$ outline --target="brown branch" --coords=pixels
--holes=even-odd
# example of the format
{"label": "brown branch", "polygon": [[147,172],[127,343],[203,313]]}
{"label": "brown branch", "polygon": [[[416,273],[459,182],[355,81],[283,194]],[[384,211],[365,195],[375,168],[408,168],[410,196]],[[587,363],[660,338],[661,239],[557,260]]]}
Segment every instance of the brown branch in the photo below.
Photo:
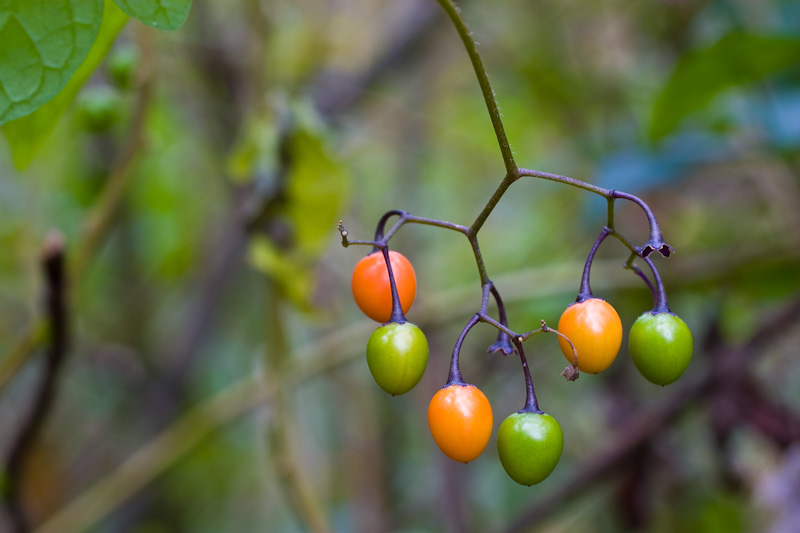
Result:
{"label": "brown branch", "polygon": [[29,413],[22,423],[8,455],[6,470],[5,502],[15,531],[21,533],[30,531],[29,519],[20,496],[20,490],[25,466],[35,441],[44,424],[56,398],[58,379],[67,355],[68,341],[68,321],[66,299],[66,278],[64,270],[64,246],[63,237],[57,233],[51,233],[45,242],[42,259],[42,266],[45,283],[45,292],[46,309],[49,325],[49,344],[46,356],[44,373]]}

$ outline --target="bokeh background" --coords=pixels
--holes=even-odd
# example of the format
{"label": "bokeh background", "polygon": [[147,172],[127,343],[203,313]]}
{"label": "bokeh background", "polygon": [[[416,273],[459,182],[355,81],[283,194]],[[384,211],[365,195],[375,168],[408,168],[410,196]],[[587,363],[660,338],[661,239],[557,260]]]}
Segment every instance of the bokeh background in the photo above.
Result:
{"label": "bokeh background", "polygon": [[[675,255],[656,259],[674,311],[686,320],[695,335],[695,356],[683,379],[663,389],[643,380],[624,347],[609,371],[568,383],[559,375],[566,363],[553,336],[535,336],[526,346],[541,407],[558,419],[565,433],[565,453],[551,478],[532,488],[518,486],[506,476],[497,458],[494,435],[482,457],[467,465],[451,463],[435,446],[426,423],[427,402],[446,379],[449,356],[458,333],[480,304],[479,279],[467,241],[456,233],[408,224],[390,243],[416,265],[418,298],[408,317],[428,335],[432,356],[422,383],[403,397],[388,397],[372,382],[363,354],[373,323],[361,315],[350,297],[350,271],[367,248],[343,248],[336,225],[341,218],[351,237],[369,239],[380,215],[391,208],[470,225],[503,177],[504,167],[470,63],[453,26],[433,0],[217,0],[195,3],[183,28],[161,32],[131,20],[104,61],[25,169],[16,168],[9,143],[0,142],[0,446],[4,458],[30,411],[47,364],[41,256],[47,234],[56,229],[67,243],[69,341],[68,358],[56,377],[56,398],[21,475],[21,501],[39,532],[272,532],[797,531],[800,501],[800,2],[785,0],[603,0],[464,0],[461,4],[488,70],[518,164],[637,194],[652,206]],[[510,327],[523,332],[556,321],[575,296],[587,251],[606,221],[605,199],[561,184],[525,179],[514,184],[479,233],[486,266],[508,305]],[[468,336],[461,359],[464,378],[482,388],[494,406],[495,427],[525,401],[518,359],[485,353],[495,331],[481,324]],[[592,275],[594,294],[613,302],[627,328],[653,301],[640,279],[622,268],[628,251],[611,239],[600,250]],[[617,229],[637,244],[647,239],[646,219],[635,206],[618,202]]]}

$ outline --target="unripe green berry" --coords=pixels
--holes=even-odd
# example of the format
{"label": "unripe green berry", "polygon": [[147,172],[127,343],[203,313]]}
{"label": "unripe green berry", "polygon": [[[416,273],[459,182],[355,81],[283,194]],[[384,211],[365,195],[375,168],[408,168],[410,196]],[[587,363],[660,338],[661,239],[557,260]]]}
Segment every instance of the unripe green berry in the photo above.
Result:
{"label": "unripe green berry", "polygon": [[393,395],[403,394],[411,390],[420,380],[425,370],[428,361],[429,349],[426,337],[419,327],[408,322],[400,324],[392,322],[378,327],[371,335],[368,341],[366,351],[368,366],[375,381],[386,392]]}
{"label": "unripe green berry", "polygon": [[692,334],[685,322],[677,316],[668,312],[656,313],[644,312],[634,323],[630,330],[628,342],[630,354],[637,368],[646,379],[658,385],[666,385],[675,381],[684,373],[690,362],[693,350]]}
{"label": "unripe green berry", "polygon": [[530,486],[539,483],[549,476],[559,461],[563,448],[563,433],[559,424],[550,414],[533,412],[517,412],[507,417],[502,423],[498,431],[497,444],[500,460],[507,474],[517,483]]}

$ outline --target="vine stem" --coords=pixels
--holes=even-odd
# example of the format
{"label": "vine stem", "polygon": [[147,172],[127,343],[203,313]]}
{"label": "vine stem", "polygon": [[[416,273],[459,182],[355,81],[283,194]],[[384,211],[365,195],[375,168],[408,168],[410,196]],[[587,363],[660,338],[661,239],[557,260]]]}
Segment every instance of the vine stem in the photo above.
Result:
{"label": "vine stem", "polygon": [[[612,233],[634,252],[642,257],[646,257],[654,251],[659,252],[662,256],[667,257],[673,252],[673,248],[664,242],[662,233],[652,209],[642,200],[634,195],[613,189],[608,189],[565,176],[523,168],[519,168],[516,173],[520,177],[533,177],[562,183],[600,195],[609,200],[609,216],[608,226]],[[632,202],[641,208],[647,218],[650,229],[650,238],[641,248],[635,248],[626,240],[614,230],[614,214],[613,203],[614,199],[624,199]]]}
{"label": "vine stem", "polygon": [[460,14],[460,10],[452,0],[436,0],[445,11],[453,23],[464,45],[475,72],[485,102],[487,107],[494,130],[503,158],[507,175],[512,177],[512,182],[517,174],[517,168],[510,145],[507,138],[501,118],[499,108],[489,81],[488,76],[477,49],[477,45],[466,23]]}

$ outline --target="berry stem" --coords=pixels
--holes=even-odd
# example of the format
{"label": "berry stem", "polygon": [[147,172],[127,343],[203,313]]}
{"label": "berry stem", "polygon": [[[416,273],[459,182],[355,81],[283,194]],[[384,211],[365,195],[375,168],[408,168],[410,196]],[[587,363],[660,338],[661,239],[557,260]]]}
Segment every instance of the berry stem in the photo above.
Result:
{"label": "berry stem", "polygon": [[391,264],[388,246],[384,246],[381,251],[387,268],[392,298],[392,310],[389,322],[392,322],[400,324],[407,322],[402,309]]}
{"label": "berry stem", "polygon": [[[636,255],[632,255],[628,262],[624,266],[624,268],[632,270],[636,274],[645,282],[649,289],[655,301],[657,302],[659,298],[656,289],[650,280],[644,272],[635,264],[632,261],[635,256]],[[647,257],[646,261],[650,259]]]}
{"label": "berry stem", "polygon": [[654,251],[657,251],[667,258],[673,249],[663,241],[663,236],[654,214],[650,207],[641,199],[628,193],[617,191],[612,189],[610,192],[611,197],[625,199],[636,203],[643,211],[647,217],[650,228],[650,237],[648,241],[638,252],[644,258]]}
{"label": "berry stem", "polygon": [[520,338],[516,336],[513,341],[519,355],[522,366],[526,384],[526,399],[524,407],[518,412],[521,413],[529,412],[536,413],[543,413],[539,408],[537,399],[533,385],[529,367],[524,352]]}
{"label": "berry stem", "polygon": [[655,304],[652,312],[655,314],[662,313],[671,313],[668,303],[665,287],[659,273],[652,260],[648,257],[643,257],[644,260],[652,270],[656,284],[656,291],[654,291],[655,297]]}
{"label": "berry stem", "polygon": [[591,249],[587,257],[583,272],[578,296],[576,301],[580,302],[593,297],[590,285],[590,273],[593,260],[596,253],[600,245],[609,234],[610,232],[609,228],[604,227]]}
{"label": "berry stem", "polygon": [[[510,340],[510,336],[502,330],[498,330],[496,341],[489,347],[489,352],[501,351],[505,355],[510,355],[513,351]],[[490,286],[490,291],[496,302],[498,309],[498,316],[500,324],[507,327],[507,317],[505,307],[499,292],[492,282]]]}
{"label": "berry stem", "polygon": [[466,385],[462,377],[459,366],[460,350],[465,338],[469,332],[480,320],[479,314],[475,314],[470,320],[460,334],[457,340],[453,350],[449,372],[447,381],[445,386],[449,386],[454,384],[459,385]]}

